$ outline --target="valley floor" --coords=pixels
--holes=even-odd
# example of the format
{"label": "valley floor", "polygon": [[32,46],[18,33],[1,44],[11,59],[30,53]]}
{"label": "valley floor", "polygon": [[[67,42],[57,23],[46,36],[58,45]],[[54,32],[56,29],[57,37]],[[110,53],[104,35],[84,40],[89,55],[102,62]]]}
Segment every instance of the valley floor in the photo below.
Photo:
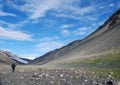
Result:
{"label": "valley floor", "polygon": [[46,68],[38,66],[28,65],[21,66],[17,66],[16,71],[13,73],[12,74],[10,66],[6,65],[0,65],[0,85],[118,85],[116,80],[111,76],[112,74],[112,73],[108,75],[110,76],[101,75],[97,75],[93,72],[89,72],[85,70],[81,69],[69,68],[70,69],[58,68]]}

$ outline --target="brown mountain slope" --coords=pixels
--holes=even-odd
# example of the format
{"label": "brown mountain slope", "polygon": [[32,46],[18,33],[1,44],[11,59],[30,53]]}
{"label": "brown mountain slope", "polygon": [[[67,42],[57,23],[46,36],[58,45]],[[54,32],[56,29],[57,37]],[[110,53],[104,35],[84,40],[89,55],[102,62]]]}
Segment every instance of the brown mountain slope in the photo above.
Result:
{"label": "brown mountain slope", "polygon": [[13,63],[20,64],[27,64],[27,63],[31,61],[29,59],[21,58],[15,54],[14,54],[11,52],[3,50],[0,50],[0,63],[9,64]]}
{"label": "brown mountain slope", "polygon": [[57,59],[65,54],[71,50],[77,47],[81,41],[82,40],[77,40],[73,42],[72,42],[69,44],[59,49],[57,49],[53,51],[51,51],[40,57],[35,59],[36,60],[31,61],[30,64],[37,64],[35,63],[43,64],[48,63],[48,62],[53,60],[56,59]]}
{"label": "brown mountain slope", "polygon": [[16,63],[16,62],[9,58],[7,55],[0,51],[0,63],[3,64],[1,63],[7,64]]}
{"label": "brown mountain slope", "polygon": [[75,41],[68,45],[54,51],[48,53],[39,58],[38,58],[31,62],[33,65],[33,63],[36,64],[42,64],[46,63],[50,64],[47,62],[55,63],[62,62],[60,61],[67,62],[68,62],[78,59],[86,58],[94,56],[94,55],[103,54],[113,49],[120,47],[120,9],[114,13],[107,21],[94,32],[88,36],[84,39],[80,41]]}

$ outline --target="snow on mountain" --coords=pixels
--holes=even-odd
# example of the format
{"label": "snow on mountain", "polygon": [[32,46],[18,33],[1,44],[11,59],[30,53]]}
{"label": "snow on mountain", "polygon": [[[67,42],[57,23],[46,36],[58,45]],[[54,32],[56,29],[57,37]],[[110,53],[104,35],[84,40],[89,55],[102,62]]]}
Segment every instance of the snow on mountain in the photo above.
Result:
{"label": "snow on mountain", "polygon": [[9,51],[4,50],[0,50],[0,52],[4,53],[6,56],[9,56],[7,57],[15,61],[20,64],[27,64],[29,62],[26,60],[22,59],[17,55],[14,54]]}

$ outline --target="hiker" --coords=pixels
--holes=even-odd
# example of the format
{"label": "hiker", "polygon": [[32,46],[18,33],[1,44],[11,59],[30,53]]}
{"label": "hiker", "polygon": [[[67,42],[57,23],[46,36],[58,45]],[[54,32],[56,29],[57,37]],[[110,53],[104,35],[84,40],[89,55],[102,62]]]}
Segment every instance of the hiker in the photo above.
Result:
{"label": "hiker", "polygon": [[15,69],[16,65],[15,64],[11,64],[12,72],[15,72]]}

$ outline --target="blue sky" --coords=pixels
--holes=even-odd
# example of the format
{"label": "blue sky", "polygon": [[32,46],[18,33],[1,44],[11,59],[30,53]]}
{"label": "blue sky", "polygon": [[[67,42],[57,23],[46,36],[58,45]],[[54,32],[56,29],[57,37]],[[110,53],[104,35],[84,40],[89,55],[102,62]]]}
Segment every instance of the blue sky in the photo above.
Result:
{"label": "blue sky", "polygon": [[115,12],[116,10],[120,8],[120,0],[70,0],[0,0],[0,50],[8,50],[22,57],[33,59],[33,58],[38,57],[48,52],[57,48],[59,48],[75,40],[82,39],[88,35],[95,30],[107,20],[109,16]]}

